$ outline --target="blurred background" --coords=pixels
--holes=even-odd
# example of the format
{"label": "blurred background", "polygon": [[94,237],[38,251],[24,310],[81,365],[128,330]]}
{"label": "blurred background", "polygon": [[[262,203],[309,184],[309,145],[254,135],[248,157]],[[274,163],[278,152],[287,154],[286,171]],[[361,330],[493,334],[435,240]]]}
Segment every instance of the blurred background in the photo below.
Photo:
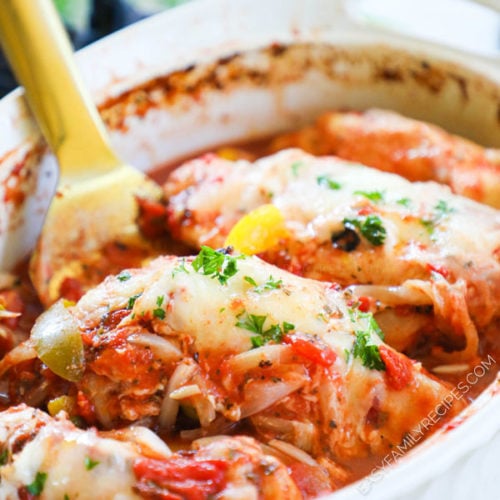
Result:
{"label": "blurred background", "polygon": [[[80,48],[114,31],[148,16],[190,1],[191,0],[53,0],[63,19],[75,49]],[[0,98],[17,86],[0,49]]]}
{"label": "blurred background", "polygon": [[[351,4],[356,7],[352,14],[359,22],[373,25],[389,31],[394,31],[418,38],[423,38],[488,57],[500,58],[500,0],[419,0],[415,2],[400,0],[352,0]],[[63,19],[75,49],[80,48],[114,31],[146,17],[194,0],[53,0]],[[0,49],[0,98],[17,86]]]}

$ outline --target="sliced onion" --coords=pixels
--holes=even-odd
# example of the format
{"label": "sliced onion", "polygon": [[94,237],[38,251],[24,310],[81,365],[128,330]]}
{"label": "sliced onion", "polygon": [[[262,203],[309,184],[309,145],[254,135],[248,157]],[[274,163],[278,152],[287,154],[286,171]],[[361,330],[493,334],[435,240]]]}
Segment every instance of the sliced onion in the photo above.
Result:
{"label": "sliced onion", "polygon": [[110,433],[112,437],[132,442],[140,446],[142,453],[149,457],[160,458],[167,458],[171,456],[172,452],[168,445],[157,435],[153,431],[143,426],[134,425],[117,431],[113,431]]}
{"label": "sliced onion", "polygon": [[199,397],[194,400],[193,404],[197,414],[199,420],[202,427],[207,427],[210,423],[214,421],[216,417],[216,412],[214,404],[209,397]]}
{"label": "sliced onion", "polygon": [[0,272],[0,290],[8,289],[13,287],[18,279],[15,275],[8,273],[4,272]]}
{"label": "sliced onion", "polygon": [[39,358],[57,375],[72,382],[80,381],[85,369],[84,348],[77,322],[65,307],[61,299],[38,318],[32,330],[31,339]]}
{"label": "sliced onion", "polygon": [[353,285],[347,288],[357,297],[367,296],[379,301],[387,306],[408,305],[419,306],[432,305],[432,298],[419,288],[411,286],[411,280],[399,286],[365,285]]}
{"label": "sliced onion", "polygon": [[479,337],[477,329],[469,314],[466,297],[467,293],[467,283],[462,279],[457,280],[454,284],[449,284],[445,279],[432,283],[432,296],[434,303],[434,313],[446,320],[457,336],[462,335],[465,339],[465,346],[463,350],[457,351],[446,352],[440,347],[434,347],[431,352],[438,359],[447,364],[452,363],[472,362],[477,357],[479,342]]}
{"label": "sliced onion", "polygon": [[263,429],[274,434],[281,434],[279,435],[292,434],[294,430],[293,422],[294,421],[276,417],[262,416],[259,415],[252,418],[252,424],[257,428]]}
{"label": "sliced onion", "polygon": [[191,441],[199,439],[206,435],[206,431],[204,429],[200,428],[195,428],[197,429],[182,430],[179,434],[181,439],[187,441]]}
{"label": "sliced onion", "polygon": [[129,343],[145,347],[149,347],[156,356],[167,363],[180,360],[182,359],[182,354],[180,350],[169,341],[162,337],[161,336],[149,333],[138,333],[130,335],[127,339]]}
{"label": "sliced onion", "polygon": [[159,419],[159,425],[161,430],[170,430],[175,423],[179,407],[179,402],[170,396],[172,392],[179,388],[189,380],[194,375],[198,368],[194,363],[180,363],[173,372],[167,385],[166,392],[161,405]]}
{"label": "sliced onion", "polygon": [[457,364],[440,365],[435,367],[430,370],[433,372],[439,374],[451,374],[464,372],[470,369],[470,364],[466,363],[461,363]]}
{"label": "sliced onion", "polygon": [[260,412],[273,405],[302,387],[308,380],[306,376],[294,376],[288,380],[272,381],[254,381],[247,384],[244,389],[244,400],[241,406],[241,418],[245,418]]}
{"label": "sliced onion", "polygon": [[0,319],[3,319],[16,318],[22,315],[21,314],[20,312],[15,312],[4,309],[0,309]]}
{"label": "sliced onion", "polygon": [[319,466],[315,459],[307,453],[299,448],[285,441],[277,439],[273,439],[268,442],[268,445],[291,457],[296,460],[308,465],[313,466]]}
{"label": "sliced onion", "polygon": [[37,358],[37,353],[35,349],[31,340],[29,340],[20,344],[10,351],[0,362],[0,377],[12,367],[22,362]]}
{"label": "sliced onion", "polygon": [[95,409],[95,413],[98,420],[104,428],[109,429],[113,427],[113,421],[109,408],[110,401],[111,397],[109,393],[113,390],[113,388],[107,379],[91,372],[86,378],[86,385]]}
{"label": "sliced onion", "polygon": [[291,347],[288,345],[267,345],[235,355],[226,361],[229,369],[232,374],[237,373],[244,373],[256,368],[263,363],[270,364],[279,363],[277,364],[287,363],[291,361],[293,355]]}
{"label": "sliced onion", "polygon": [[201,388],[196,384],[191,384],[182,387],[173,391],[169,395],[171,399],[177,400],[181,400],[193,396],[201,394]]}
{"label": "sliced onion", "polygon": [[191,449],[192,449],[196,450],[204,447],[216,442],[226,439],[229,436],[227,435],[220,434],[220,435],[209,436],[196,439],[196,440],[192,441],[191,445]]}
{"label": "sliced onion", "polygon": [[434,319],[425,314],[421,314],[417,312],[409,312],[402,317],[395,309],[389,308],[375,314],[375,318],[379,326],[384,333],[385,338],[385,342],[397,350],[402,351],[409,347],[414,341],[419,332]]}
{"label": "sliced onion", "polygon": [[315,425],[310,422],[303,422],[296,420],[289,420],[282,418],[272,417],[265,415],[256,415],[250,420],[256,429],[268,435],[274,435],[287,441],[292,443],[299,448],[307,452],[312,451],[316,434]]}
{"label": "sliced onion", "polygon": [[209,426],[204,428],[199,428],[181,431],[180,434],[181,439],[191,441],[200,439],[209,436],[217,436],[225,434],[233,434],[240,422],[229,421],[222,415],[218,415],[213,422],[211,422]]}

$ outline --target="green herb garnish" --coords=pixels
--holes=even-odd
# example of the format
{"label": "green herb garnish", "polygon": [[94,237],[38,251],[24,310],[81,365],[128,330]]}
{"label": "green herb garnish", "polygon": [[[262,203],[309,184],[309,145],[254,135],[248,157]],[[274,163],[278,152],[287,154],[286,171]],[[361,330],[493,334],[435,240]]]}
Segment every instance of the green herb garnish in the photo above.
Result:
{"label": "green herb garnish", "polygon": [[8,460],[9,454],[7,449],[4,449],[0,455],[0,466],[7,464]]}
{"label": "green herb garnish", "polygon": [[143,293],[138,293],[138,294],[131,296],[128,300],[126,308],[127,310],[131,310],[134,306],[136,301],[142,294]]}
{"label": "green herb garnish", "polygon": [[434,219],[420,219],[419,221],[426,230],[428,234],[432,235],[434,231],[436,222]]}
{"label": "green herb garnish", "polygon": [[298,177],[299,173],[299,169],[304,165],[302,161],[297,161],[293,163],[292,162],[291,168],[292,172],[295,177]]}
{"label": "green herb garnish", "polygon": [[368,241],[375,246],[379,246],[384,243],[386,236],[386,231],[380,218],[376,215],[369,215],[365,217],[345,218],[343,221],[344,226],[349,229],[357,228]]}
{"label": "green herb garnish", "polygon": [[433,208],[434,212],[431,216],[420,219],[420,222],[425,228],[430,235],[432,235],[435,229],[437,224],[444,218],[452,213],[456,212],[456,210],[448,205],[446,201],[440,199],[437,204]]}
{"label": "green herb garnish", "polygon": [[361,359],[362,364],[370,369],[385,370],[385,365],[381,358],[378,346],[373,343],[368,332],[360,331],[356,331],[356,338],[352,350],[353,357]]}
{"label": "green herb garnish", "polygon": [[383,340],[383,333],[374,318],[372,313],[364,313],[358,310],[349,309],[349,313],[351,320],[353,323],[361,319],[367,320],[367,327],[363,330],[355,330],[356,339],[350,352],[351,352],[354,358],[359,358],[363,365],[371,369],[381,370],[385,370],[385,364],[381,358],[378,346],[373,342],[372,337],[376,335]]}
{"label": "green herb garnish", "polygon": [[295,329],[294,325],[288,322],[283,322],[281,326],[278,324],[274,324],[265,330],[264,329],[264,324],[268,316],[249,314],[245,311],[237,316],[238,320],[235,325],[240,328],[245,329],[257,334],[250,339],[253,347],[259,347],[271,341],[280,342],[285,334]]}
{"label": "green herb garnish", "polygon": [[166,315],[166,313],[162,306],[164,302],[165,298],[163,295],[159,295],[156,300],[156,304],[158,307],[153,310],[153,315],[155,318],[164,319]]}
{"label": "green herb garnish", "polygon": [[323,176],[318,176],[316,180],[318,185],[333,190],[338,190],[342,188],[341,184],[333,180],[328,176],[326,175],[321,175]]}
{"label": "green herb garnish", "polygon": [[185,260],[183,257],[181,260],[181,263],[175,267],[172,271],[172,278],[174,278],[177,274],[182,273],[189,274],[189,270],[186,268],[185,264]]}
{"label": "green herb garnish", "polygon": [[271,275],[262,285],[258,285],[256,281],[250,276],[244,276],[244,280],[254,287],[253,291],[259,294],[265,291],[280,289],[282,286],[282,280],[275,280]]}
{"label": "green herb garnish", "polygon": [[40,495],[43,491],[45,483],[47,479],[47,473],[43,472],[37,472],[36,476],[32,483],[26,486],[27,491],[32,495],[36,496]]}
{"label": "green herb garnish", "polygon": [[384,336],[383,332],[380,328],[371,312],[363,312],[358,309],[348,309],[349,317],[350,315],[351,322],[355,323],[358,320],[363,320],[368,321],[368,326],[367,330],[370,335],[375,334],[384,341]]}
{"label": "green herb garnish", "polygon": [[384,200],[384,193],[380,191],[364,191],[358,190],[360,191],[355,191],[354,194],[360,195],[366,198],[375,203],[378,203]]}
{"label": "green herb garnish", "polygon": [[441,216],[447,215],[456,212],[454,208],[449,206],[445,200],[439,200],[437,204],[434,206],[434,210]]}
{"label": "green herb garnish", "polygon": [[256,281],[251,277],[250,276],[246,276],[245,275],[244,280],[254,287],[258,287],[258,285]]}
{"label": "green herb garnish", "polygon": [[258,334],[262,336],[263,330],[263,326],[268,316],[263,315],[259,315],[249,314],[245,311],[237,316],[238,320],[236,324],[239,328],[242,328]]}
{"label": "green herb garnish", "polygon": [[101,463],[98,461],[93,460],[89,457],[85,457],[85,459],[84,461],[86,470],[91,470]]}
{"label": "green herb garnish", "polygon": [[164,309],[160,308],[155,308],[153,311],[153,315],[154,317],[162,320],[165,319],[166,313]]}
{"label": "green herb garnish", "polygon": [[408,208],[411,206],[412,202],[410,198],[404,197],[406,198],[402,198],[396,201],[396,203],[405,207]]}
{"label": "green herb garnish", "polygon": [[128,281],[131,277],[130,273],[127,271],[122,271],[121,273],[117,275],[117,279],[120,281],[125,282],[123,281]]}
{"label": "green herb garnish", "polygon": [[201,273],[201,274],[215,278],[222,284],[226,284],[228,279],[233,276],[238,272],[237,265],[237,258],[227,254],[224,250],[215,250],[206,246],[202,246],[200,252],[191,264],[194,270]]}

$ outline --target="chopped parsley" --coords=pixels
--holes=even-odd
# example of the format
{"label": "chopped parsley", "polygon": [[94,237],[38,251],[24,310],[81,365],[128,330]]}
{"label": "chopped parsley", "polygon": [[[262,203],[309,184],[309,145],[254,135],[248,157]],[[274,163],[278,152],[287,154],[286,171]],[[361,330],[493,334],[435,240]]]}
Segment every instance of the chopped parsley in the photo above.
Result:
{"label": "chopped parsley", "polygon": [[263,315],[259,315],[249,314],[245,311],[237,316],[238,321],[235,325],[239,327],[261,335],[262,335],[263,331],[263,326],[268,316]]}
{"label": "chopped parsley", "polygon": [[162,306],[164,302],[165,297],[163,295],[159,295],[156,300],[156,304],[158,307],[153,310],[153,315],[155,318],[164,319],[166,315],[166,313]]}
{"label": "chopped parsley", "polygon": [[162,320],[165,319],[166,314],[164,309],[160,308],[155,308],[153,311],[153,315],[154,317]]}
{"label": "chopped parsley", "polygon": [[139,293],[130,297],[129,297],[126,308],[127,310],[131,310],[133,308],[136,301],[142,294],[143,293]]}
{"label": "chopped parsley", "polygon": [[381,358],[378,346],[374,344],[368,332],[362,331],[356,331],[356,339],[353,346],[352,351],[353,356],[359,358],[363,365],[371,369],[381,370],[385,370],[385,364]]}
{"label": "chopped parsley", "polygon": [[86,470],[91,470],[101,463],[98,461],[96,461],[87,456],[84,461]]}
{"label": "chopped parsley", "polygon": [[405,197],[397,200],[396,203],[407,208],[408,208],[411,206],[412,202],[410,198]]}
{"label": "chopped parsley", "polygon": [[128,271],[122,271],[121,273],[117,275],[117,279],[122,282],[127,281],[132,277]]}
{"label": "chopped parsley", "polygon": [[341,184],[333,180],[328,176],[326,175],[321,175],[323,176],[318,176],[316,180],[318,185],[333,190],[338,190],[342,188]]}
{"label": "chopped parsley", "polygon": [[378,202],[384,201],[384,192],[378,191],[363,191],[359,190],[354,192],[354,194],[360,195],[366,198],[375,203],[380,203]]}
{"label": "chopped parsley", "polygon": [[299,169],[304,165],[302,161],[297,161],[293,163],[292,163],[291,167],[292,173],[295,177],[298,177],[299,173]]}
{"label": "chopped parsley", "polygon": [[[351,321],[354,322],[359,319],[364,319],[368,321],[367,328],[363,330],[355,330],[356,339],[350,352],[354,358],[359,358],[363,365],[371,369],[381,370],[385,370],[385,365],[380,356],[379,348],[372,340],[373,335],[376,335],[383,339],[383,333],[371,313],[364,313],[358,310],[349,310]],[[347,361],[350,360],[348,356]]]}
{"label": "chopped parsley", "polygon": [[420,222],[425,228],[430,235],[432,235],[437,225],[442,219],[456,211],[454,208],[449,206],[445,200],[439,200],[437,204],[433,207],[434,213],[429,217],[421,218]]}
{"label": "chopped parsley", "polygon": [[47,473],[43,472],[37,472],[36,476],[32,483],[26,486],[27,491],[32,495],[36,496],[40,495],[43,491],[45,483],[47,479]]}
{"label": "chopped parsley", "polygon": [[245,311],[237,316],[238,320],[235,325],[240,328],[245,329],[257,334],[257,335],[250,338],[253,348],[260,347],[271,341],[280,342],[285,334],[295,329],[294,325],[284,321],[281,326],[278,324],[274,324],[264,330],[264,325],[268,316],[249,314]]}
{"label": "chopped parsley", "polygon": [[256,281],[251,277],[249,276],[245,276],[244,279],[247,282],[251,285],[255,287],[259,286],[258,285]]}
{"label": "chopped parsley", "polygon": [[194,270],[212,278],[216,278],[221,284],[226,284],[228,279],[233,276],[238,272],[237,265],[237,258],[227,254],[225,250],[215,250],[206,246],[202,246],[200,252],[191,264]]}
{"label": "chopped parsley", "polygon": [[428,233],[428,234],[432,235],[434,231],[436,222],[434,219],[420,219],[420,222],[424,228],[425,228]]}
{"label": "chopped parsley", "polygon": [[0,455],[0,466],[2,466],[8,463],[8,460],[9,454],[7,449],[4,449]]}
{"label": "chopped parsley", "polygon": [[280,289],[282,286],[282,280],[275,280],[271,275],[262,285],[258,285],[256,281],[250,276],[244,276],[244,280],[254,287],[253,291],[259,294],[265,291]]}
{"label": "chopped parsley", "polygon": [[437,204],[434,206],[434,210],[439,214],[442,216],[450,214],[455,212],[456,210],[452,207],[449,206],[445,200],[439,200]]}
{"label": "chopped parsley", "polygon": [[344,227],[347,229],[352,229],[357,228],[368,241],[375,246],[379,246],[384,243],[386,236],[386,230],[382,223],[381,219],[376,215],[369,215],[365,217],[347,218],[343,220]]}
{"label": "chopped parsley", "polygon": [[172,271],[172,278],[174,278],[177,274],[182,273],[189,274],[189,270],[186,268],[185,263],[185,258],[181,259],[181,263],[175,267]]}
{"label": "chopped parsley", "polygon": [[352,322],[354,322],[359,319],[363,319],[368,321],[368,331],[370,335],[375,334],[383,340],[384,336],[383,332],[380,328],[375,319],[372,313],[368,312],[363,312],[358,309],[349,309],[349,315]]}

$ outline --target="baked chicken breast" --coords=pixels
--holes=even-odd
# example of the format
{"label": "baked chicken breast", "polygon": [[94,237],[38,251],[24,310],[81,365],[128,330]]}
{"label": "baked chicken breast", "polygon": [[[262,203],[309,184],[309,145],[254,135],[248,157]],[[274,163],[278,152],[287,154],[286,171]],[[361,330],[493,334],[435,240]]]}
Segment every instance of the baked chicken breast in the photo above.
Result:
{"label": "baked chicken breast", "polygon": [[[263,228],[276,236],[269,245],[260,248],[258,252],[263,259],[298,275],[348,286],[365,304],[366,310],[376,313],[390,344],[402,351],[422,341],[424,335],[442,362],[472,362],[478,353],[478,330],[488,327],[500,314],[500,215],[497,210],[451,193],[448,187],[431,182],[412,183],[398,176],[331,157],[315,157],[293,148],[251,163],[244,160],[233,162],[210,155],[190,161],[174,171],[166,183],[168,227],[174,237],[195,247],[206,245],[217,248],[234,241],[232,230],[247,214],[253,214],[245,231],[238,231],[237,246],[246,246],[254,231],[262,241]],[[283,226],[254,215],[262,206],[271,207],[280,214]]]}

